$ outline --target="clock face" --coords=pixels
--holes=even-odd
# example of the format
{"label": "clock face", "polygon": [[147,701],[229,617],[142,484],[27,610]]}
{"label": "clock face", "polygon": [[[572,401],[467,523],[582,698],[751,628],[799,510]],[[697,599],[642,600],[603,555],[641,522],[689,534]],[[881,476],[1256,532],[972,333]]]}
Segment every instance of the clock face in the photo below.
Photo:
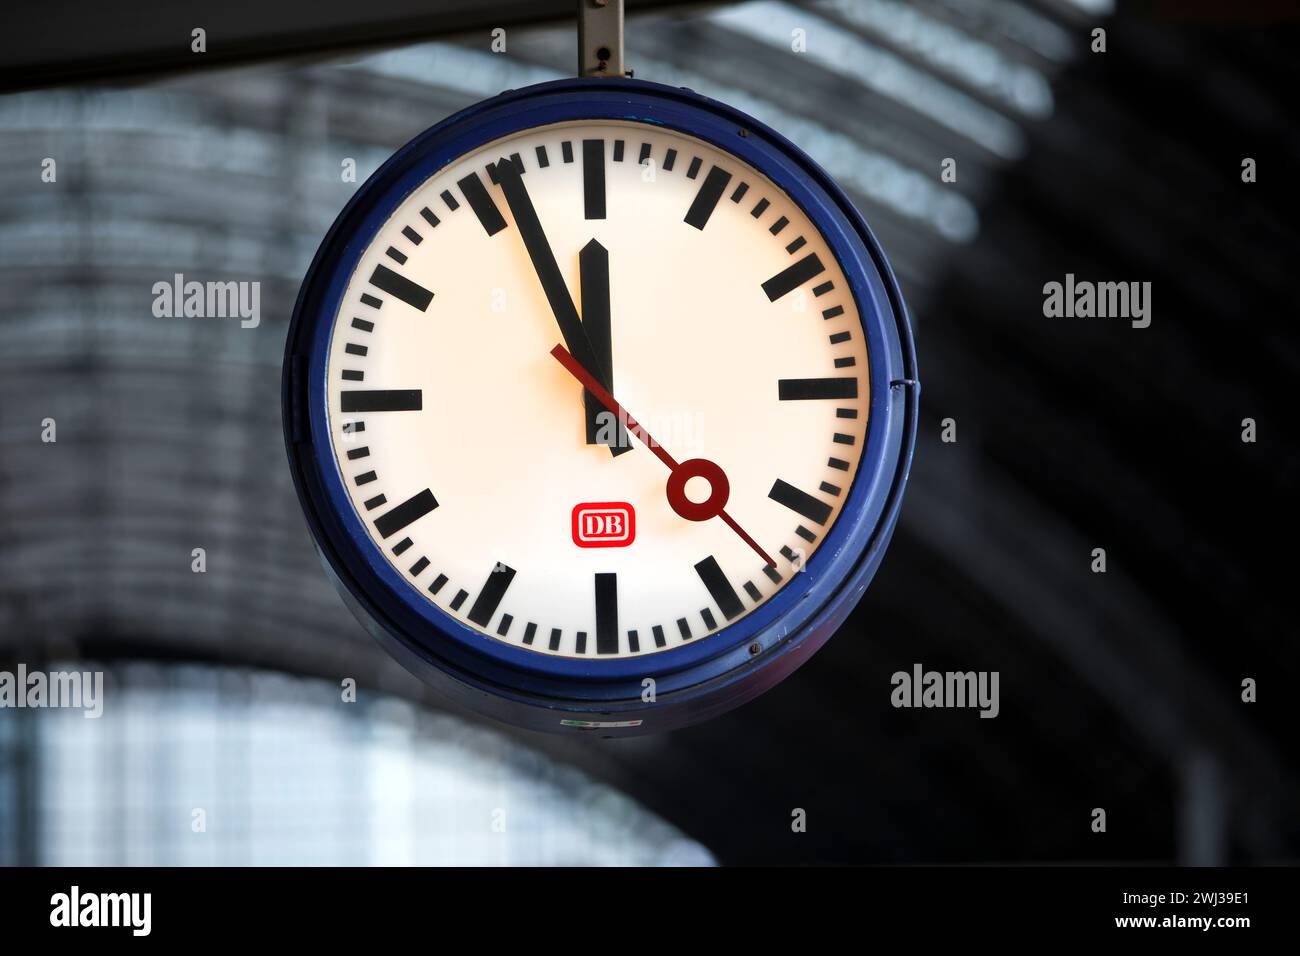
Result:
{"label": "clock face", "polygon": [[330,335],[324,387],[331,449],[352,506],[382,556],[419,597],[484,637],[537,653],[592,660],[650,655],[699,641],[741,619],[791,585],[840,517],[865,444],[870,393],[864,328],[840,264],[808,215],[771,181],[735,156],[681,132],[643,123],[599,120],[541,125],[495,141],[443,167],[407,197],[366,247],[346,284]]}

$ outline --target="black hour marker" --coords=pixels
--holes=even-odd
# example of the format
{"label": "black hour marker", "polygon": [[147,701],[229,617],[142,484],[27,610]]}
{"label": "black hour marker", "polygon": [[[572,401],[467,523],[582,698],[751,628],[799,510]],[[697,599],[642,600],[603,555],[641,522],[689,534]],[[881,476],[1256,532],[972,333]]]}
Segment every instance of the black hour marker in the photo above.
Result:
{"label": "black hour marker", "polygon": [[789,221],[787,217],[781,216],[769,229],[771,234],[776,235],[780,233],[788,225]]}
{"label": "black hour marker", "polygon": [[794,552],[788,545],[783,545],[780,550],[781,555],[798,568],[799,555]]}
{"label": "black hour marker", "polygon": [[595,573],[594,578],[594,586],[596,629],[596,654],[613,654],[619,651],[618,632],[618,614],[617,575],[613,573]]}
{"label": "black hour marker", "polygon": [[666,644],[666,640],[663,628],[661,625],[654,625],[652,628],[652,632],[656,647],[663,648]]}
{"label": "black hour marker", "polygon": [[761,198],[751,211],[751,216],[758,219],[766,210],[770,204],[769,200],[765,198]]}
{"label": "black hour marker", "polygon": [[806,244],[806,239],[801,236],[796,239],[786,246],[786,251],[791,254],[797,251]]}
{"label": "black hour marker", "polygon": [[422,410],[422,391],[417,389],[408,390],[346,390],[341,392],[341,412],[366,412]]}
{"label": "black hour marker", "polygon": [[685,216],[684,221],[698,229],[703,230],[733,175],[715,165],[710,170]]}
{"label": "black hour marker", "polygon": [[639,164],[644,165],[649,160],[651,152],[651,144],[647,143],[642,143],[640,150],[638,162]]}
{"label": "black hour marker", "polygon": [[854,408],[837,408],[836,412],[837,418],[848,419],[856,419],[858,416],[858,410]]}
{"label": "black hour marker", "polygon": [[409,572],[412,576],[418,576],[429,566],[430,562],[428,558],[422,555],[416,562],[415,564],[410,567]]}
{"label": "black hour marker", "polygon": [[780,583],[782,577],[778,571],[771,565],[765,565],[763,569],[764,572],[773,583]]}
{"label": "black hour marker", "polygon": [[368,352],[367,346],[349,343],[345,349],[346,353],[359,356],[366,356]]}
{"label": "black hour marker", "polygon": [[572,163],[573,159],[572,141],[563,141],[561,145],[562,149],[562,158],[564,163]]}
{"label": "black hour marker", "polygon": [[710,631],[716,628],[716,621],[710,609],[704,607],[700,612],[703,621],[705,625],[706,631]]}
{"label": "black hour marker", "polygon": [[370,283],[385,292],[403,301],[422,312],[426,310],[434,295],[433,292],[382,265],[377,265],[370,279]]}
{"label": "black hour marker", "polygon": [[762,597],[761,593],[755,585],[750,581],[746,581],[744,585],[745,591],[754,602],[760,602]]}
{"label": "black hour marker", "polygon": [[428,591],[436,595],[447,582],[448,578],[445,574],[439,573],[434,580],[428,587]]}
{"label": "black hour marker", "polygon": [[350,460],[355,460],[369,456],[370,452],[368,446],[364,446],[360,448],[347,451],[347,458]]}
{"label": "black hour marker", "polygon": [[739,203],[746,193],[748,189],[748,184],[744,182],[741,182],[731,195],[730,200],[735,203]]}
{"label": "black hour marker", "polygon": [[834,366],[837,368],[855,367],[856,362],[855,358],[851,357],[844,357],[834,359]]}
{"label": "black hour marker", "polygon": [[341,429],[344,433],[349,435],[359,433],[365,431],[365,421],[350,421],[342,424]]}
{"label": "black hour marker", "polygon": [[[492,236],[506,227],[505,221],[476,172],[459,179],[457,184],[488,236]],[[504,159],[500,162],[509,163],[509,159]]]}
{"label": "black hour marker", "polygon": [[828,466],[837,470],[848,471],[850,466],[848,462],[837,458],[831,457],[827,461]]}
{"label": "black hour marker", "polygon": [[630,630],[628,633],[628,637],[629,651],[633,653],[639,652],[639,638],[637,630]]}
{"label": "black hour marker", "polygon": [[811,530],[800,524],[796,529],[796,534],[800,537],[809,542],[815,542],[816,536]]}
{"label": "black hour marker", "polygon": [[828,320],[839,316],[843,314],[844,310],[843,306],[838,305],[823,311],[823,318]]}
{"label": "black hour marker", "polygon": [[379,308],[383,305],[382,300],[368,294],[363,293],[360,297],[361,304],[375,308]]}
{"label": "black hour marker", "polygon": [[374,470],[357,475],[354,480],[356,485],[361,486],[372,482],[376,480],[378,476]]}
{"label": "black hour marker", "polygon": [[817,254],[813,253],[804,257],[763,283],[762,288],[770,301],[776,301],[796,288],[824,271],[824,266]]}
{"label": "black hour marker", "polygon": [[399,556],[412,546],[412,540],[408,537],[401,540],[398,544],[394,545],[392,551],[395,556]]}
{"label": "black hour marker", "polygon": [[575,653],[580,654],[586,654],[586,640],[587,636],[586,632],[580,631],[575,634]]}
{"label": "black hour marker", "polygon": [[458,611],[468,597],[468,592],[461,588],[450,603],[450,608]]}
{"label": "black hour marker", "polygon": [[410,226],[406,226],[401,230],[404,236],[415,245],[419,245],[422,241],[422,236],[412,228]]}
{"label": "black hour marker", "polygon": [[687,179],[695,179],[697,176],[702,163],[701,157],[694,157],[691,162],[688,168],[687,175]]}
{"label": "black hour marker", "polygon": [[824,525],[831,515],[832,507],[809,494],[779,479],[776,480],[769,493],[769,498],[779,503],[818,524]]}
{"label": "black hour marker", "polygon": [[529,645],[533,643],[536,633],[538,627],[536,623],[530,622],[526,625],[523,641],[524,644]]}
{"label": "black hour marker", "polygon": [[407,256],[400,251],[393,247],[389,247],[386,251],[386,254],[400,265],[405,264],[407,260]]}
{"label": "black hour marker", "polygon": [[549,160],[546,148],[543,144],[536,147],[535,151],[539,167],[544,168],[549,167]]}
{"label": "black hour marker", "polygon": [[420,214],[431,227],[436,227],[440,221],[436,215],[427,207],[423,207],[420,211]]}
{"label": "black hour marker", "polygon": [[680,635],[683,640],[689,640],[692,635],[688,621],[683,617],[676,620]]}
{"label": "black hour marker", "polygon": [[371,332],[374,328],[374,323],[357,317],[352,318],[352,327],[364,332]]}
{"label": "black hour marker", "polygon": [[826,281],[813,288],[813,294],[815,297],[819,297],[831,291],[834,287],[833,281]]}
{"label": "black hour marker", "polygon": [[468,613],[468,619],[480,627],[487,627],[495,613],[516,572],[510,567],[498,562],[488,576],[484,585]]}
{"label": "black hour marker", "polygon": [[497,630],[497,636],[506,637],[513,621],[512,615],[507,613],[503,615]]}
{"label": "black hour marker", "polygon": [[824,481],[820,484],[819,488],[822,492],[837,496],[841,495],[842,489],[838,486]]}
{"label": "black hour marker", "polygon": [[606,219],[606,203],[604,139],[583,139],[583,165],[584,219]]}
{"label": "black hour marker", "polygon": [[622,162],[624,157],[624,142],[622,139],[614,140],[613,155],[612,157],[614,162]]}
{"label": "black hour marker", "polygon": [[855,377],[824,377],[826,378],[782,379],[778,381],[778,398],[783,401],[798,400],[853,399],[858,396],[858,383]]}
{"label": "black hour marker", "polygon": [[437,508],[438,503],[429,489],[425,489],[376,519],[375,525],[382,538],[387,538]]}
{"label": "black hour marker", "polygon": [[715,602],[726,618],[730,620],[743,612],[743,606],[736,592],[720,567],[714,556],[710,556],[694,565],[695,569]]}
{"label": "black hour marker", "polygon": [[855,440],[854,436],[842,433],[835,433],[833,437],[833,441],[840,444],[851,445],[855,444]]}
{"label": "black hour marker", "polygon": [[666,172],[670,172],[674,168],[677,152],[675,149],[669,148],[666,153],[662,168]]}
{"label": "black hour marker", "polygon": [[[499,183],[498,170],[498,163],[491,163],[487,165],[487,170],[490,181],[494,184]],[[520,157],[518,153],[512,153],[508,160],[519,172],[522,175],[524,171]],[[502,160],[498,162],[503,162],[507,160]]]}
{"label": "black hour marker", "polygon": [[851,332],[845,331],[830,335],[829,340],[831,344],[840,344],[849,341],[851,337]]}
{"label": "black hour marker", "polygon": [[441,197],[450,210],[454,211],[460,207],[458,202],[449,190],[445,190],[440,193],[440,197]]}
{"label": "black hour marker", "polygon": [[557,628],[553,628],[551,631],[549,641],[549,649],[555,651],[559,649],[561,634],[561,629]]}
{"label": "black hour marker", "polygon": [[387,500],[385,495],[381,494],[373,498],[369,499],[364,502],[364,507],[368,510],[372,510],[385,504]]}
{"label": "black hour marker", "polygon": [[364,380],[364,372],[359,370],[343,370],[341,374],[342,379],[346,381],[360,381]]}

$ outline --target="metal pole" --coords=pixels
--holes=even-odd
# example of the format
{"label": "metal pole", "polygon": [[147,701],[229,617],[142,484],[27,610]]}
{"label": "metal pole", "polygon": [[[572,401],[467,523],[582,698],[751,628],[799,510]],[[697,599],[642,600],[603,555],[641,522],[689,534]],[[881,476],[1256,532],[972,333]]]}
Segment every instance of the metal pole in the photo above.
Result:
{"label": "metal pole", "polygon": [[624,75],[624,48],[623,44],[624,20],[623,0],[578,0],[578,76],[583,77],[620,77]]}
{"label": "metal pole", "polygon": [[1226,835],[1225,819],[1227,811],[1221,768],[1217,759],[1206,750],[1192,754],[1185,762],[1182,772],[1182,789],[1179,843],[1179,863],[1185,866],[1221,866],[1225,864]]}

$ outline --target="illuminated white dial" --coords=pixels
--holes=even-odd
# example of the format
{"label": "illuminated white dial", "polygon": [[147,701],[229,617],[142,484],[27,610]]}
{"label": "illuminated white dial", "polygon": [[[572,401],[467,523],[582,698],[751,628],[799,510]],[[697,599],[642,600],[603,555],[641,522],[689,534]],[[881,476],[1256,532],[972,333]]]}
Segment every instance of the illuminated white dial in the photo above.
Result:
{"label": "illuminated white dial", "polygon": [[[681,133],[640,123],[599,121],[542,126],[497,141],[444,167],[407,197],[362,255],[334,321],[327,371],[329,426],[337,464],[360,519],[392,566],[429,602],[490,639],[543,653],[595,659],[656,653],[694,641],[735,622],[787,586],[835,523],[859,465],[868,415],[867,352],[858,311],[836,258],[807,215],[770,181],[735,156]],[[656,450],[618,425],[619,407],[660,445]]]}

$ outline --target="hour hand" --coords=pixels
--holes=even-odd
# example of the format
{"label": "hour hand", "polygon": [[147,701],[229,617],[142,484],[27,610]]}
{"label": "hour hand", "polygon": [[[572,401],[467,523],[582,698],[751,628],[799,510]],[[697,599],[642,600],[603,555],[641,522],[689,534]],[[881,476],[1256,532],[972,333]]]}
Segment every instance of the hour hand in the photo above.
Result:
{"label": "hour hand", "polygon": [[[596,376],[603,377],[609,374],[605,364],[598,360],[584,331],[577,311],[520,174],[520,170],[510,158],[502,157],[496,164],[498,183],[507,202],[549,305],[569,351]],[[611,446],[611,452],[618,454],[620,449]]]}
{"label": "hour hand", "polygon": [[[603,364],[604,374],[600,376],[600,383],[608,392],[614,389],[610,307],[609,262],[607,250],[593,238],[580,252],[580,272],[582,313],[581,318],[583,330],[598,364]],[[611,413],[596,396],[584,389],[584,398],[586,417],[586,439],[588,444],[608,444],[616,456],[631,449],[623,422]]]}

